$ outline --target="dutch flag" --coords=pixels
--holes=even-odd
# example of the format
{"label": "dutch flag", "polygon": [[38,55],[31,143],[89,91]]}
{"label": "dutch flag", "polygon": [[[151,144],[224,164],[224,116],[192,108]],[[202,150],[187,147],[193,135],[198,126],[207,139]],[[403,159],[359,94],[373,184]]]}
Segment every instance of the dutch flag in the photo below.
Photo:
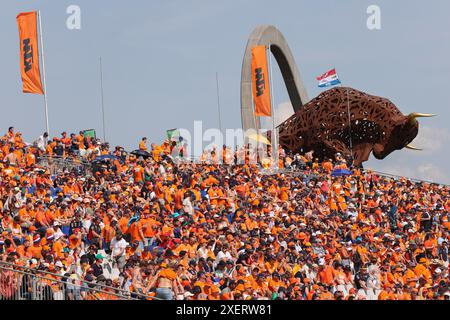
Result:
{"label": "dutch flag", "polygon": [[335,69],[333,69],[318,77],[317,78],[317,79],[319,82],[318,86],[321,87],[327,87],[336,85],[341,83],[338,77]]}

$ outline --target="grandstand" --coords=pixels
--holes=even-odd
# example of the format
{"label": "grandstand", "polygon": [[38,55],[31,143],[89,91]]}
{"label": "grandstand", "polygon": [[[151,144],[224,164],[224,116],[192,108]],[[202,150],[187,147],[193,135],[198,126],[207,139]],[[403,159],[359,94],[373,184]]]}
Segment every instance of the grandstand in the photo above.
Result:
{"label": "grandstand", "polygon": [[280,170],[268,174],[261,164],[251,164],[245,156],[242,162],[221,162],[221,154],[195,161],[180,160],[173,152],[173,144],[166,141],[137,156],[117,148],[113,151],[96,139],[78,136],[71,140],[52,139],[42,148],[27,145],[15,132],[9,132],[1,138],[0,233],[0,298],[7,300],[110,300],[114,299],[241,300],[421,300],[449,298],[449,186],[410,179],[350,167],[342,157],[319,162],[308,154],[279,153]]}

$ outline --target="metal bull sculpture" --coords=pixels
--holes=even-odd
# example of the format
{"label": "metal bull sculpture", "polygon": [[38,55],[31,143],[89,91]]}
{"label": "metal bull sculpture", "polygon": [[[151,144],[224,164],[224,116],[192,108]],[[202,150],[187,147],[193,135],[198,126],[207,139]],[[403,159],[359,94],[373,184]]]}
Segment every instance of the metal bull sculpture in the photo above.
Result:
{"label": "metal bull sculpture", "polygon": [[[403,115],[400,111],[392,102],[385,98],[370,95],[351,88],[337,87],[324,92],[298,109],[296,113],[279,126],[279,142],[282,147],[293,152],[303,152],[314,150],[314,156],[320,159],[333,158],[335,154],[339,152],[347,157],[352,156],[354,165],[358,166],[368,159],[371,152],[378,159],[383,159],[396,150],[405,148],[418,149],[409,145],[417,136],[419,128],[418,117],[429,117],[434,115],[428,114],[413,113],[407,116]],[[352,145],[350,148],[350,132]],[[349,124],[349,114],[351,120]]]}
{"label": "metal bull sculpture", "polygon": [[[354,164],[358,166],[368,159],[371,152],[377,159],[383,159],[392,152],[407,147],[412,148],[409,144],[417,136],[419,128],[417,118],[432,116],[428,114],[413,113],[407,116],[403,115],[392,102],[384,98],[369,95],[351,88],[347,99],[347,88],[338,87],[324,92],[310,102],[300,75],[300,72],[285,38],[276,27],[269,25],[259,25],[251,33],[245,50],[241,78],[241,118],[244,131],[261,129],[260,117],[255,115],[252,102],[251,59],[251,49],[256,46],[263,45],[268,46],[280,69],[295,114],[279,126],[279,142],[281,146],[290,151],[297,152],[315,150],[315,156],[322,159],[328,157],[332,158],[338,152],[348,157],[353,156]],[[350,104],[350,126],[347,105],[348,100]],[[350,130],[352,145],[350,148]]]}

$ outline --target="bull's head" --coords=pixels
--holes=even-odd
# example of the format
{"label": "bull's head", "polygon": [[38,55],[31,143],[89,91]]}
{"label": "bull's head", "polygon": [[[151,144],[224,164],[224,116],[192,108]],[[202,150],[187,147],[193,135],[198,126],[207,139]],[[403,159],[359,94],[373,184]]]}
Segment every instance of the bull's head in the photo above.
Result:
{"label": "bull's head", "polygon": [[409,144],[416,138],[419,130],[419,124],[416,118],[423,117],[431,117],[436,116],[432,114],[416,113],[411,113],[402,121],[393,128],[390,138],[386,144],[375,144],[373,150],[373,155],[378,159],[383,159],[392,152],[396,150],[400,150],[404,148],[415,150],[422,150]]}

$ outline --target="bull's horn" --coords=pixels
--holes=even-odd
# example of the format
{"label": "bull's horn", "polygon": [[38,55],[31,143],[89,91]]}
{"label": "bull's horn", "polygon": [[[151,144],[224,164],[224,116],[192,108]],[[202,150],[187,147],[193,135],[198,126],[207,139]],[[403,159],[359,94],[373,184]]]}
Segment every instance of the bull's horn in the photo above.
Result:
{"label": "bull's horn", "polygon": [[410,117],[414,119],[421,117],[433,117],[437,115],[433,114],[419,113],[414,112],[409,115],[409,117]]}
{"label": "bull's horn", "polygon": [[409,144],[406,146],[404,147],[411,150],[422,151],[423,149],[418,148]]}

